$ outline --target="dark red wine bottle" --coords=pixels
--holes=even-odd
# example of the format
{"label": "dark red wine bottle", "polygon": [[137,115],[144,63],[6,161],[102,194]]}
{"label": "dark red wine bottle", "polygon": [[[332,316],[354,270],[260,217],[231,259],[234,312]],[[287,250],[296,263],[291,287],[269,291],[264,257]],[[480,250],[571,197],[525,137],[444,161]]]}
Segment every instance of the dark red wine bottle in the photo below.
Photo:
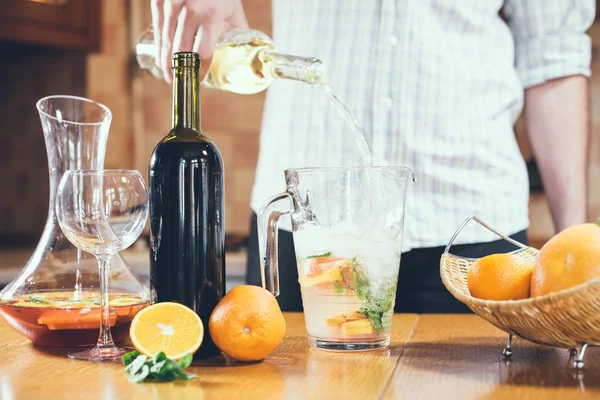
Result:
{"label": "dark red wine bottle", "polygon": [[225,293],[224,206],[224,185],[223,162],[217,147],[202,132],[200,127],[199,74],[200,60],[197,53],[183,52],[174,54],[173,61],[173,122],[171,131],[154,149],[149,166],[150,212],[150,231],[151,251],[150,262],[152,299],[156,302],[178,302],[191,308],[199,315],[204,325],[204,340],[193,358],[204,358],[221,353],[211,339],[208,327],[209,318],[213,310]]}

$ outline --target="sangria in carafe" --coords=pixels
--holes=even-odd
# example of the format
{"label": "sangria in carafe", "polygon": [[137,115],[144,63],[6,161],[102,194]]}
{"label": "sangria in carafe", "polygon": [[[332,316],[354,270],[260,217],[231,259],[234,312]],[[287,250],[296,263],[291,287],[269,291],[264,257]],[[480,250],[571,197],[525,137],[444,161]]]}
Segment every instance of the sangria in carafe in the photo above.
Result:
{"label": "sangria in carafe", "polygon": [[[79,169],[102,169],[112,113],[105,106],[87,99],[73,96],[49,96],[38,101],[37,107],[41,120],[48,157],[50,184],[49,211],[44,231],[33,254],[19,275],[0,292],[0,313],[10,326],[36,344],[55,346],[92,346],[98,341],[100,322],[100,295],[98,265],[94,256],[75,247],[65,236],[59,226],[55,210],[57,191],[61,177],[68,171]],[[121,256],[117,254],[112,257],[109,277],[109,298],[111,331],[116,342],[127,337],[130,323],[134,315],[149,303],[148,289],[134,276]]]}
{"label": "sangria in carafe", "polygon": [[[0,303],[0,311],[6,320],[13,328],[38,345],[63,346],[88,346],[95,343],[98,339],[100,320],[100,298],[98,292],[78,292],[56,291],[54,292],[37,292],[33,294],[20,296]],[[109,295],[110,317],[111,332],[114,340],[119,341],[127,337],[132,318],[143,308],[149,304],[147,299],[127,294],[120,294],[114,293]]]}

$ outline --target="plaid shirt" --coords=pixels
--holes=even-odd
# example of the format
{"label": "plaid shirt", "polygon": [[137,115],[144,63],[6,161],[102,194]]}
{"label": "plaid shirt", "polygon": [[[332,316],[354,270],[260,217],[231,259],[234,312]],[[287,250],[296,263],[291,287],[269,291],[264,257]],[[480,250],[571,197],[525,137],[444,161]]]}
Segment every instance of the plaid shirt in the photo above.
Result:
{"label": "plaid shirt", "polygon": [[[526,168],[515,139],[513,126],[523,107],[524,89],[551,79],[578,74],[590,76],[591,40],[585,32],[595,18],[595,0],[273,0],[274,41],[279,52],[316,57],[325,62],[328,82],[360,124],[372,151],[374,165],[403,165],[412,168],[417,180],[408,193],[403,250],[445,245],[461,222],[470,215],[476,215],[506,235],[528,228],[528,181]],[[268,197],[286,189],[282,170],[292,167],[359,165],[361,160],[355,144],[339,116],[322,93],[296,82],[278,81],[268,91],[262,126],[259,158],[251,204],[255,212]],[[471,243],[499,239],[490,233],[479,229],[465,229],[455,243]],[[281,228],[290,229],[286,217]]]}

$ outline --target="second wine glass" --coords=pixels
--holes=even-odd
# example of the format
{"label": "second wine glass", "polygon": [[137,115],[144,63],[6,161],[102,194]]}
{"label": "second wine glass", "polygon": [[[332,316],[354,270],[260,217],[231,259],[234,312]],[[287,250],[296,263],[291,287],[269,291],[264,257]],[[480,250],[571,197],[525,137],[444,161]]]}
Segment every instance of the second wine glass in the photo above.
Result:
{"label": "second wine glass", "polygon": [[68,354],[69,358],[96,361],[119,359],[126,351],[114,345],[110,329],[111,321],[108,290],[110,265],[110,260],[113,255],[129,247],[138,239],[144,228],[148,213],[148,192],[140,172],[128,170],[77,170],[66,172],[61,180],[58,189],[56,208],[56,215],[61,228],[67,239],[80,249],[93,254],[98,260],[100,283],[100,303],[101,308],[100,331],[97,345],[89,350]]}

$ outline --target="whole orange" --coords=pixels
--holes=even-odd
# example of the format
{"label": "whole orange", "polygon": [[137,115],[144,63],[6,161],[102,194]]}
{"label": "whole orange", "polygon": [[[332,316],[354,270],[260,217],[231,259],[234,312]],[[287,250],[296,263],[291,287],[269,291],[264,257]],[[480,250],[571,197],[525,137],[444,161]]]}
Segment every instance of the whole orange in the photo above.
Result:
{"label": "whole orange", "polygon": [[531,275],[534,264],[515,254],[493,254],[479,259],[471,266],[468,272],[468,286],[471,296],[486,300],[519,300],[529,297],[530,283]]}
{"label": "whole orange", "polygon": [[249,285],[242,285],[234,288],[223,297],[214,310],[209,320],[209,329],[212,340],[224,353],[239,361],[255,361],[264,359],[280,344],[285,335],[286,323],[275,297],[269,292],[261,287]]}
{"label": "whole orange", "polygon": [[596,223],[587,223],[568,228],[557,234],[542,247],[537,257],[531,281],[531,296],[539,296],[567,289],[600,276],[600,225]]}

